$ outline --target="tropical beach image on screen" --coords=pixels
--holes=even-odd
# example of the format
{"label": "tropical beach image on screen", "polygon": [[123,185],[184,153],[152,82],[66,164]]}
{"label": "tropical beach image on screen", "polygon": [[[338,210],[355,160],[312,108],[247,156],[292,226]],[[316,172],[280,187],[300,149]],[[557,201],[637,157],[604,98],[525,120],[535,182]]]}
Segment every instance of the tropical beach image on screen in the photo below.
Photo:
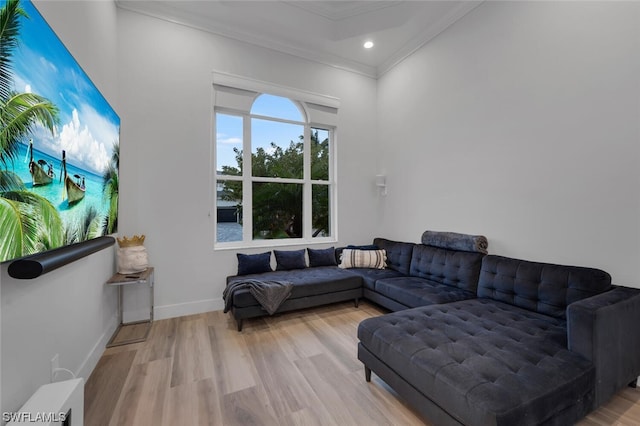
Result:
{"label": "tropical beach image on screen", "polygon": [[0,0],[0,262],[29,255],[113,233],[117,230],[120,119],[30,1]]}

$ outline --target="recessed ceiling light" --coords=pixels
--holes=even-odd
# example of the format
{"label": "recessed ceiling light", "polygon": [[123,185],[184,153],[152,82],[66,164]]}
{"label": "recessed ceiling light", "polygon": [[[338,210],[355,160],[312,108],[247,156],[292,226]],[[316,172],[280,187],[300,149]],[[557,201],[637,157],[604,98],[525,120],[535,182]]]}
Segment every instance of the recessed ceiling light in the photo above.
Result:
{"label": "recessed ceiling light", "polygon": [[363,46],[365,47],[363,48],[369,49],[373,47],[374,45],[375,44],[371,41],[366,41]]}

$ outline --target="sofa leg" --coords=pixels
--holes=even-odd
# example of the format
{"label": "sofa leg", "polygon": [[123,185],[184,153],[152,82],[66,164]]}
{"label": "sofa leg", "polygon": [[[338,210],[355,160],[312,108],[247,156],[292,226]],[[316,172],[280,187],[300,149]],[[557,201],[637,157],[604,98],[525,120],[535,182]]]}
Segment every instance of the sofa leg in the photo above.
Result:
{"label": "sofa leg", "polygon": [[365,378],[366,382],[370,382],[371,380],[371,369],[365,366]]}
{"label": "sofa leg", "polygon": [[632,388],[637,388],[637,384],[638,380],[637,378],[627,385]]}
{"label": "sofa leg", "polygon": [[237,319],[237,331],[240,332],[242,331],[243,323],[243,319]]}
{"label": "sofa leg", "polygon": [[359,298],[355,298],[354,303],[355,307],[358,308],[359,304]]}

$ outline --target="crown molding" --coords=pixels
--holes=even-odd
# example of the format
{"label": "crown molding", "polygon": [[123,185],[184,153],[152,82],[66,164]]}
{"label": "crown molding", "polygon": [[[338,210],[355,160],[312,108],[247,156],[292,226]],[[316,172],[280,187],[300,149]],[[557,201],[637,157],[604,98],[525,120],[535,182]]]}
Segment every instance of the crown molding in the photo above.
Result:
{"label": "crown molding", "polygon": [[163,4],[155,5],[156,13],[136,7],[136,1],[115,0],[118,8],[198,30],[234,40],[280,52],[321,64],[373,78],[377,78],[377,68],[327,53],[305,50],[279,40],[263,36],[258,37],[235,30],[231,26],[212,21],[199,16],[179,12],[175,9]]}
{"label": "crown molding", "polygon": [[[166,3],[154,2],[154,8],[152,12],[146,7],[137,6],[146,2],[127,0],[115,0],[118,8],[209,33],[251,45],[268,49],[338,69],[351,72],[375,79],[379,78],[423,46],[436,37],[450,26],[483,3],[485,0],[463,2],[436,23],[429,27],[406,43],[392,56],[376,67],[326,52],[314,51],[295,46],[285,40],[267,36],[258,36],[238,31],[231,25],[194,14],[180,11]],[[347,8],[343,10],[336,10],[330,19],[341,19],[351,13],[366,13],[371,10]],[[302,8],[307,10],[319,8],[316,6],[306,5]],[[326,8],[310,13],[327,14]],[[394,1],[384,1],[385,7],[389,7]],[[289,4],[296,3],[291,1],[285,1]],[[379,4],[375,10],[383,7]]]}
{"label": "crown molding", "polygon": [[485,0],[480,1],[467,2],[461,4],[440,20],[435,25],[431,26],[421,33],[409,41],[395,54],[381,64],[377,69],[376,79],[382,76],[404,60],[410,56],[423,46],[432,40],[460,19],[482,4]]}

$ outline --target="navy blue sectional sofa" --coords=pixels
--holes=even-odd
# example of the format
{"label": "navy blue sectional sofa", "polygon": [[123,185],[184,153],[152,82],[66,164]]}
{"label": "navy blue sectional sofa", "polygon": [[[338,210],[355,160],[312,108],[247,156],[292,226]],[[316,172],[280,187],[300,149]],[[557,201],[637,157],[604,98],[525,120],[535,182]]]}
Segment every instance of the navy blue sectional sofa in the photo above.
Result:
{"label": "navy blue sectional sofa", "polygon": [[[542,263],[375,238],[374,244],[387,252],[387,269],[340,269],[336,267],[309,268],[292,271],[277,271],[256,276],[295,280],[303,283],[282,306],[282,311],[342,300],[366,298],[395,312],[362,321],[358,328],[358,358],[365,364],[365,379],[370,382],[372,371],[387,383],[430,422],[439,425],[565,425],[572,424],[606,401],[623,387],[635,382],[640,372],[640,289],[613,286],[609,274],[598,269]],[[234,315],[237,319],[266,314],[250,296],[240,294]]]}

